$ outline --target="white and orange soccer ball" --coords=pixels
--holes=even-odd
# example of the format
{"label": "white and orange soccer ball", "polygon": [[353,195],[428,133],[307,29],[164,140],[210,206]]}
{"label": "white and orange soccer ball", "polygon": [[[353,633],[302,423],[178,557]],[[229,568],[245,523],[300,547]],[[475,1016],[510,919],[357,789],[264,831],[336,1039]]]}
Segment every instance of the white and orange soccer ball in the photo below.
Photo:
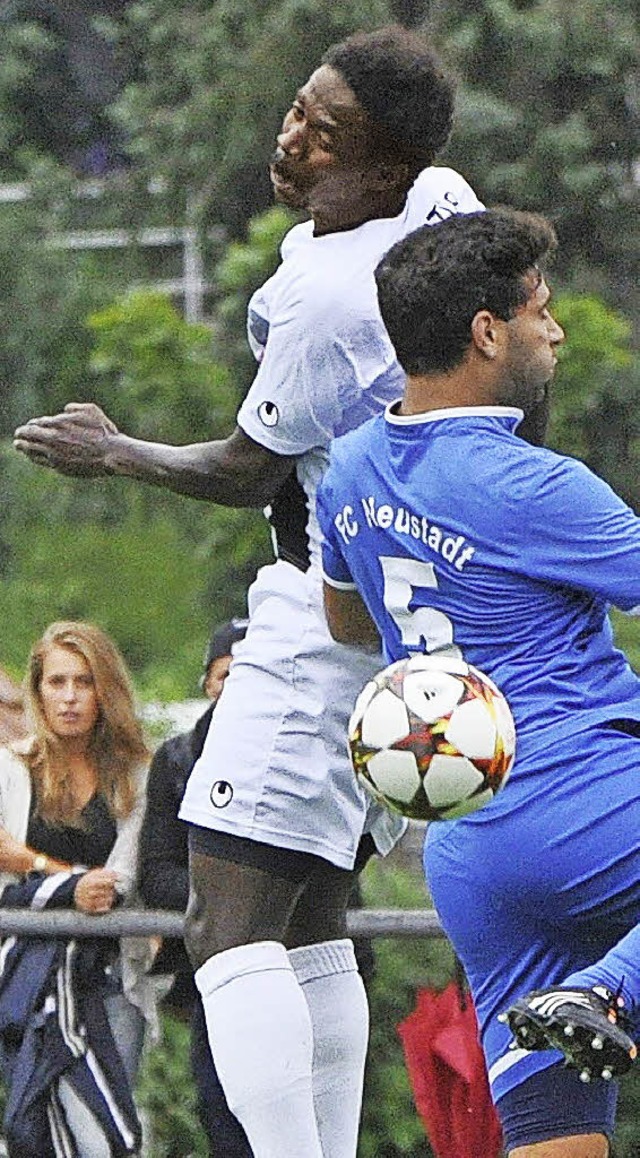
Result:
{"label": "white and orange soccer ball", "polygon": [[452,819],[474,812],[490,801],[504,786],[512,766],[515,749],[515,726],[507,701],[495,684],[483,673],[457,657],[416,655],[390,665],[368,682],[359,696],[349,723],[349,744],[352,761],[359,781],[376,800],[407,817],[427,821]]}

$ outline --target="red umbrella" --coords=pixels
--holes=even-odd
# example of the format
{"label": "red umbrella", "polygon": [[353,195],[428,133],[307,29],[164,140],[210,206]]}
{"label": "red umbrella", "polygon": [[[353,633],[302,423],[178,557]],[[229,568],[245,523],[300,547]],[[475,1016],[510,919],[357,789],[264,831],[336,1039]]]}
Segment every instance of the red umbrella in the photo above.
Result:
{"label": "red umbrella", "polygon": [[442,992],[424,988],[418,992],[416,1008],[397,1028],[402,1041],[407,1068],[417,1108],[436,1158],[498,1158],[502,1151],[501,1129],[490,1095],[484,1058],[479,1042],[476,1016],[470,996],[464,995],[457,981],[452,981]]}

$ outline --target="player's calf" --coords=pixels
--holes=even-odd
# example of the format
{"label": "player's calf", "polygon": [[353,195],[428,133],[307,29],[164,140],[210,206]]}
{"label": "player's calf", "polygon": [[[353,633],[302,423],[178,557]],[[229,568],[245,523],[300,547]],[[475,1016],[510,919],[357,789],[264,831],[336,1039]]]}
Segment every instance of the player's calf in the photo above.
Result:
{"label": "player's calf", "polygon": [[588,1082],[595,1076],[609,1080],[627,1071],[637,1055],[637,1047],[627,1032],[622,998],[602,985],[591,989],[565,988],[560,987],[537,990],[516,1001],[507,1012],[499,1015],[499,1020],[508,1025],[515,1038],[511,1047],[532,1050],[557,1049],[564,1055],[566,1064],[579,1070],[581,1080]]}

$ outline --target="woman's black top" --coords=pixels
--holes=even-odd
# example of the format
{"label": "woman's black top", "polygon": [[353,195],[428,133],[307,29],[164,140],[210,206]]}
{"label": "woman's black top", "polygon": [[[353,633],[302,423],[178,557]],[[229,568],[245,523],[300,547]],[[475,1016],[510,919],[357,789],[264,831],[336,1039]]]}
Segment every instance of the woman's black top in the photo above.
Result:
{"label": "woman's black top", "polygon": [[32,848],[52,858],[74,865],[83,865],[89,868],[102,867],[105,863],[116,839],[116,824],[110,813],[104,796],[96,792],[87,803],[81,813],[82,827],[69,825],[49,823],[34,813],[35,801],[33,797],[28,825],[26,843]]}

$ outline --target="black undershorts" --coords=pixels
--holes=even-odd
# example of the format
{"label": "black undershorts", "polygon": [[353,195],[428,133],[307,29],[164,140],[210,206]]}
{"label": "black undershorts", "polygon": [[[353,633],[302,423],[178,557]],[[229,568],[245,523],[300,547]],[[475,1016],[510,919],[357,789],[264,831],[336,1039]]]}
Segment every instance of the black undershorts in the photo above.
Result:
{"label": "black undershorts", "polygon": [[[318,855],[271,845],[201,826],[189,824],[189,846],[192,851],[237,864],[250,866],[297,883],[303,883],[311,878],[345,873],[349,874],[351,870],[340,868]],[[353,872],[360,872],[370,858],[376,851],[372,837],[366,833],[360,840]]]}

